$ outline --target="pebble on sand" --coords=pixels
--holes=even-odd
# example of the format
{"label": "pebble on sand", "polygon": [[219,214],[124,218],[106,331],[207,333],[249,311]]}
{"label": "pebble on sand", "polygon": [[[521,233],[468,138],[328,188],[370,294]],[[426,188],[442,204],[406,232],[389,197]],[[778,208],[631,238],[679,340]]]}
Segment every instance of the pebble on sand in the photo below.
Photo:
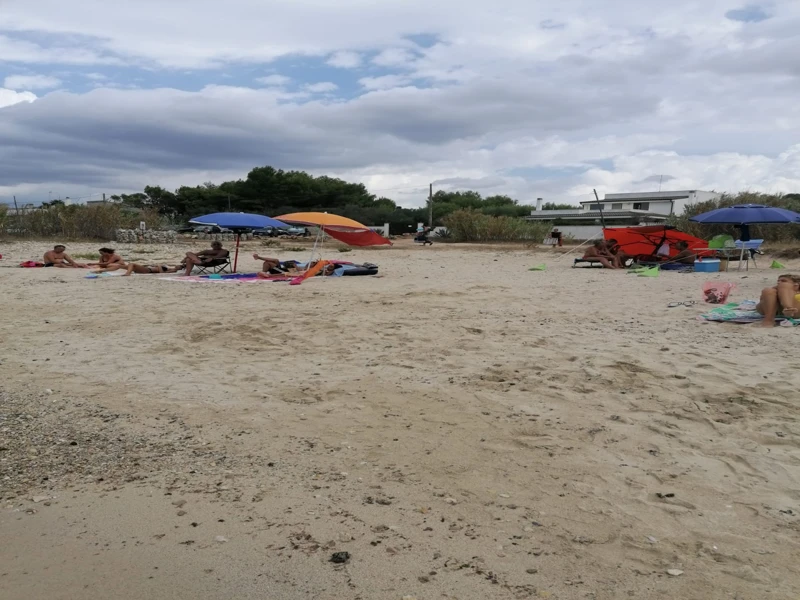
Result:
{"label": "pebble on sand", "polygon": [[677,577],[681,575],[685,572],[684,571],[677,569],[669,569],[666,571],[668,575]]}

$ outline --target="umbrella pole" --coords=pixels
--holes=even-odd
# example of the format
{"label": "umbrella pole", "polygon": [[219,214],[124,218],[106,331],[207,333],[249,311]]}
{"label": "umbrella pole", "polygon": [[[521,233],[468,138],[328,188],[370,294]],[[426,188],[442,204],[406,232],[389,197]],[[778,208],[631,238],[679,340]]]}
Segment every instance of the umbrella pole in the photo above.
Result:
{"label": "umbrella pole", "polygon": [[237,232],[236,246],[235,251],[235,256],[233,268],[233,273],[236,273],[237,269],[238,257],[240,241],[240,236],[241,234]]}

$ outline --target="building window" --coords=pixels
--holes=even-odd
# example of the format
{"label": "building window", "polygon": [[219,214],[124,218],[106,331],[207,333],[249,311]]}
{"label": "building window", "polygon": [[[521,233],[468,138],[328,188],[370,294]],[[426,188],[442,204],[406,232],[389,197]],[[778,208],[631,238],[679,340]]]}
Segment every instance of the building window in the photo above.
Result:
{"label": "building window", "polygon": [[590,204],[588,208],[590,209],[588,210],[602,210],[604,209],[604,205],[602,204]]}
{"label": "building window", "polygon": [[645,210],[645,211],[650,209],[650,203],[648,202],[642,202],[638,203],[634,203],[633,205],[633,209],[636,210]]}
{"label": "building window", "polygon": [[611,209],[614,210],[622,210],[623,206],[623,204],[621,203],[614,203],[611,205]]}

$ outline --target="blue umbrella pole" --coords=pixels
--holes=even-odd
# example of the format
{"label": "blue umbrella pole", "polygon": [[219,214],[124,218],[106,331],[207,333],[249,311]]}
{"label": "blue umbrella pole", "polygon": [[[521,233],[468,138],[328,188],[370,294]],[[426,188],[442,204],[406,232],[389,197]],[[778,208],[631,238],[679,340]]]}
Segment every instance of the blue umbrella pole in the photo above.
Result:
{"label": "blue umbrella pole", "polygon": [[239,250],[240,240],[240,236],[241,234],[237,232],[236,245],[235,252],[235,256],[233,268],[233,272],[236,273],[237,271],[238,256]]}

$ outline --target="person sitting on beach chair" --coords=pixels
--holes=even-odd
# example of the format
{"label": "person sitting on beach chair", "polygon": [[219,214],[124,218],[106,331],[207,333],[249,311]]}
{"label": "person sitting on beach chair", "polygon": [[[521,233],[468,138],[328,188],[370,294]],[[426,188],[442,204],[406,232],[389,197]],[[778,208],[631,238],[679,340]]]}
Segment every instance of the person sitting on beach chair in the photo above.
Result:
{"label": "person sitting on beach chair", "polygon": [[185,271],[184,275],[189,276],[195,266],[206,268],[228,264],[229,251],[223,248],[222,243],[218,241],[214,241],[211,245],[211,249],[202,251],[197,253],[187,252],[184,263]]}
{"label": "person sitting on beach chair", "polygon": [[800,317],[800,276],[789,274],[779,275],[776,286],[763,289],[758,303],[755,310],[765,317],[761,322],[761,327],[774,327],[776,316],[780,315],[792,319]]}
{"label": "person sitting on beach chair", "polygon": [[53,250],[46,252],[43,257],[44,267],[73,268],[87,268],[87,265],[75,262],[65,251],[66,247],[60,244],[54,246]]}
{"label": "person sitting on beach chair", "polygon": [[607,251],[615,260],[613,261],[616,266],[620,268],[624,268],[628,260],[633,260],[635,257],[624,252],[616,239],[612,239],[606,240],[605,245]]}
{"label": "person sitting on beach chair", "polygon": [[616,257],[609,253],[604,240],[596,240],[591,247],[586,250],[583,256],[583,260],[600,263],[604,268],[613,269],[617,269],[618,265]]}

